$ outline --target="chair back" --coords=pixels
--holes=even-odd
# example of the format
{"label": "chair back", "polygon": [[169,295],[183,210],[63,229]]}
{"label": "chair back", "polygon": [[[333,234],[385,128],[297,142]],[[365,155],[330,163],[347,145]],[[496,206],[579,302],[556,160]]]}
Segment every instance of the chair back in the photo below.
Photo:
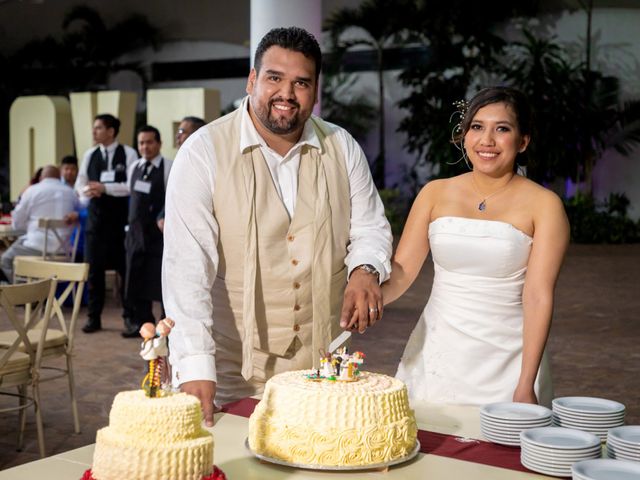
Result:
{"label": "chair back", "polygon": [[[63,260],[71,262],[75,261],[78,245],[80,224],[76,223],[74,227],[75,235],[72,232],[73,240],[73,244],[69,244],[69,239],[63,239],[58,229],[69,228],[69,224],[64,219],[44,218],[38,218],[38,227],[44,230],[44,246],[42,256],[42,260],[50,259],[59,260]],[[64,247],[64,254],[60,255],[48,252],[48,245],[49,231],[52,231],[62,247]]]}
{"label": "chair back", "polygon": [[[53,305],[53,300],[57,283],[55,279],[45,279],[36,282],[14,285],[0,285],[0,305],[5,311],[10,322],[18,335],[7,348],[0,349],[0,371],[8,363],[12,355],[24,344],[24,352],[30,356],[30,367],[33,374],[37,374],[41,362],[45,340]],[[27,321],[19,319],[16,311],[18,306],[29,306],[31,311]],[[36,329],[40,329],[39,341],[35,348],[29,339],[27,333]]]}
{"label": "chair back", "polygon": [[[35,257],[16,257],[14,266],[15,270],[15,276],[31,280],[55,277],[58,282],[69,282],[60,295],[54,295],[52,311],[58,321],[59,327],[67,337],[67,351],[72,352],[75,328],[79,314],[85,282],[88,280],[89,263],[78,263],[56,262],[39,259]],[[73,307],[68,322],[62,308],[67,299],[73,293]]]}

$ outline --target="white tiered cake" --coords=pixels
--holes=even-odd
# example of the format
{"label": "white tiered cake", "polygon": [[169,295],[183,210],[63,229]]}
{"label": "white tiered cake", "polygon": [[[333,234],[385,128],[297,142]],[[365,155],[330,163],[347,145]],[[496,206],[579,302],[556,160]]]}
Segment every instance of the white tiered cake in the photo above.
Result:
{"label": "white tiered cake", "polygon": [[266,383],[264,395],[249,420],[249,447],[256,454],[294,464],[323,467],[376,465],[407,457],[416,447],[417,428],[413,411],[409,407],[406,387],[400,380],[384,375],[359,371],[355,380],[340,381],[338,377],[323,378],[320,372],[308,371],[293,371],[274,376]]}
{"label": "white tiered cake", "polygon": [[148,398],[143,390],[119,392],[115,397],[110,414],[110,425],[97,431],[96,443],[91,476],[96,480],[132,480],[136,479],[157,480],[165,479],[180,480],[199,480],[212,473],[213,459],[213,436],[202,427],[202,414],[199,400],[193,396],[182,393],[172,394],[158,398]]}

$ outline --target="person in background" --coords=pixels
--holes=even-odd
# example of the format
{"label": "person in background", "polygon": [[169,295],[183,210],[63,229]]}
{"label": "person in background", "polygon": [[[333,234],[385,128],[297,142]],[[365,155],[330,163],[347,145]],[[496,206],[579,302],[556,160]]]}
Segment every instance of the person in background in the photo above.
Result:
{"label": "person in background", "polygon": [[28,184],[22,189],[17,198],[16,203],[16,204],[19,203],[25,191],[30,187],[38,183],[39,183],[43,169],[43,167],[39,167],[34,173],[30,179]]}
{"label": "person in background", "polygon": [[455,128],[453,137],[471,171],[451,178],[434,180],[425,185],[414,202],[393,260],[390,280],[383,285],[384,303],[392,302],[406,291],[416,278],[427,256],[431,251],[435,273],[429,300],[406,346],[397,374],[407,385],[412,406],[429,403],[480,405],[497,402],[539,403],[549,406],[553,397],[549,363],[544,352],[551,323],[555,285],[569,240],[569,226],[562,202],[556,194],[517,173],[518,162],[525,154],[532,136],[532,111],[526,95],[510,87],[489,87],[478,92],[468,104],[460,101],[462,120]]}
{"label": "person in background", "polygon": [[61,177],[60,178],[62,183],[74,189],[75,184],[78,174],[78,162],[76,157],[72,155],[68,155],[63,157],[61,161],[60,168]]}
{"label": "person in background", "polygon": [[[125,239],[126,259],[126,269],[125,290],[126,298],[132,314],[129,326],[121,333],[124,338],[139,338],[139,331],[142,325],[147,322],[155,323],[152,308],[152,301],[158,301],[162,305],[161,273],[163,246],[163,235],[156,223],[157,216],[164,207],[166,183],[170,172],[172,161],[162,156],[160,152],[162,144],[159,130],[152,126],[144,126],[138,131],[137,140],[141,158],[131,166],[128,175],[130,198],[128,228]],[[161,306],[161,316],[164,317],[164,310]]]}
{"label": "person in background", "polygon": [[179,148],[167,188],[165,242],[163,261],[163,297],[168,317],[176,322],[169,341],[174,385],[200,399],[207,425],[212,425],[214,396],[218,404],[260,393],[267,379],[278,372],[312,367],[320,351],[345,329],[364,330],[379,319],[383,310],[379,283],[389,275],[392,235],[363,150],[345,130],[311,115],[318,96],[318,79],[321,67],[321,50],[315,38],[303,29],[293,27],[270,30],[258,45],[246,88],[248,95],[237,110],[199,129]]}
{"label": "person in background", "polygon": [[119,292],[123,307],[124,326],[128,326],[130,314],[125,301],[124,292],[125,264],[124,237],[128,214],[129,191],[127,181],[127,170],[138,160],[137,152],[129,146],[120,144],[117,140],[121,122],[111,114],[102,114],[95,117],[92,129],[95,146],[85,152],[77,178],[75,188],[83,204],[88,206],[88,213],[84,253],[86,262],[90,264],[88,283],[88,320],[82,329],[86,334],[101,330],[101,314],[104,306],[105,294],[105,270],[114,268],[121,279]]}
{"label": "person in background", "polygon": [[[26,190],[21,199],[12,213],[12,228],[16,230],[26,230],[26,234],[18,238],[1,257],[0,264],[7,281],[13,281],[13,261],[16,256],[41,256],[44,250],[45,240],[44,230],[38,226],[39,218],[65,219],[70,226],[77,220],[76,210],[78,205],[78,200],[73,190],[63,185],[60,181],[60,171],[54,165],[49,165],[41,169],[41,180]],[[57,231],[63,241],[61,242],[52,230],[47,234],[47,254],[64,253],[70,246],[69,238],[72,230],[71,226]]]}
{"label": "person in background", "polygon": [[179,125],[176,135],[176,145],[179,149],[188,137],[207,123],[201,118],[193,116],[185,116],[182,120]]}
{"label": "person in background", "polygon": [[[186,139],[197,130],[206,124],[204,120],[198,117],[192,116],[187,116],[182,119],[176,134],[176,144],[178,148],[182,146]],[[157,225],[160,231],[164,231],[165,211],[163,207],[158,216],[157,221]]]}

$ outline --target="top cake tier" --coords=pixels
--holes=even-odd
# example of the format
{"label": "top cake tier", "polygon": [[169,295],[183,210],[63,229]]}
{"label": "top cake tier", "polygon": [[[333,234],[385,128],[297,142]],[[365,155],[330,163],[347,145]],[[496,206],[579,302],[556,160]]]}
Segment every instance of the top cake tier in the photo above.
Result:
{"label": "top cake tier", "polygon": [[[289,412],[299,418],[305,418],[310,421],[319,415],[323,417],[322,423],[325,427],[338,428],[358,428],[373,422],[393,423],[414,416],[408,405],[406,388],[403,382],[389,376],[367,372],[361,372],[357,382],[321,381],[307,380],[306,375],[315,373],[311,370],[286,372],[275,376],[267,384],[261,404],[265,409],[272,409],[278,412]],[[339,415],[335,412],[353,412],[353,415]]]}
{"label": "top cake tier", "polygon": [[195,438],[199,436],[201,432],[202,415],[199,401],[196,397],[183,393],[178,393],[159,398],[148,398],[143,390],[119,392],[114,400],[110,414],[110,427],[119,434],[135,436],[141,438],[161,438],[165,441],[177,441]]}

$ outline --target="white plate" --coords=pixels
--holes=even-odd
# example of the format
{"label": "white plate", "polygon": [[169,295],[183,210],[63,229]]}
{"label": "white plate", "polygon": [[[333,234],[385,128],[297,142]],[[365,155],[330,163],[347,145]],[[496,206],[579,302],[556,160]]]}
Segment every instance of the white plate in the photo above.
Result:
{"label": "white plate", "polygon": [[525,429],[536,428],[540,427],[551,426],[552,422],[551,418],[543,421],[529,424],[517,424],[495,421],[486,419],[481,417],[480,425],[492,426],[490,427],[501,429],[513,431],[520,431]]}
{"label": "white plate", "polygon": [[625,411],[625,406],[618,402],[611,400],[593,397],[582,397],[577,396],[573,397],[560,397],[552,400],[552,406],[555,408],[563,409],[570,412],[577,412],[585,414],[599,415],[603,415],[619,413]]}
{"label": "white plate", "polygon": [[607,450],[613,452],[627,456],[632,457],[636,457],[640,460],[640,450],[631,450],[627,448],[617,445],[608,442],[607,446]]}
{"label": "white plate", "polygon": [[630,453],[635,453],[640,455],[640,445],[636,445],[632,446],[621,442],[614,437],[609,437],[607,442],[607,446],[609,446],[626,451]]}
{"label": "white plate", "polygon": [[608,412],[591,412],[572,410],[557,404],[553,406],[553,413],[561,413],[567,415],[572,415],[581,417],[598,419],[603,418],[613,418],[624,417],[626,413],[626,409],[616,411]]}
{"label": "white plate", "polygon": [[482,431],[483,435],[490,436],[496,438],[507,439],[505,440],[515,441],[519,442],[520,440],[519,434],[509,434],[499,433],[484,429],[481,428],[481,433]]}
{"label": "white plate", "polygon": [[606,457],[609,458],[623,460],[631,461],[636,462],[640,462],[640,457],[636,456],[627,455],[627,454],[609,451],[608,450]]}
{"label": "white plate", "polygon": [[582,426],[592,427],[601,429],[605,428],[609,429],[625,425],[624,424],[624,419],[612,420],[604,422],[596,422],[586,421],[582,419],[575,419],[566,417],[562,417],[554,416],[552,421],[558,423],[565,423],[577,425]]}
{"label": "white plate", "polygon": [[586,480],[637,480],[640,476],[640,464],[622,460],[601,459],[589,460],[575,463],[570,470]]}
{"label": "white plate", "polygon": [[544,465],[541,465],[537,463],[533,463],[525,458],[521,458],[521,464],[530,470],[547,475],[554,476],[569,477],[571,474],[571,467],[563,468],[555,468]]}
{"label": "white plate", "polygon": [[556,419],[567,420],[573,422],[587,423],[590,425],[613,425],[617,426],[624,425],[624,415],[617,417],[598,418],[588,417],[581,417],[577,415],[569,415],[562,413],[560,413],[556,410],[554,410],[552,419]]}
{"label": "white plate", "polygon": [[481,428],[492,431],[493,432],[507,434],[513,434],[518,436],[521,431],[526,429],[520,428],[509,428],[501,426],[496,426],[492,424],[481,423]]}
{"label": "white plate", "polygon": [[526,442],[535,445],[560,450],[572,450],[590,448],[600,445],[600,439],[596,436],[592,434],[578,430],[561,428],[562,427],[541,427],[522,431],[520,435],[522,443]]}
{"label": "white plate", "polygon": [[497,438],[492,437],[488,435],[483,434],[483,437],[488,441],[496,444],[515,447],[519,447],[521,445],[520,444],[519,440],[508,440]]}
{"label": "white plate", "polygon": [[543,464],[547,463],[551,465],[570,465],[578,461],[589,459],[601,458],[601,451],[592,452],[588,454],[577,455],[570,457],[561,457],[544,454],[528,450],[524,450],[520,453],[531,459]]}
{"label": "white plate", "polygon": [[557,421],[567,422],[598,427],[600,428],[605,427],[612,427],[623,426],[625,420],[623,417],[614,419],[600,420],[596,420],[567,416],[558,415],[554,413],[552,420]]}
{"label": "white plate", "polygon": [[577,462],[547,462],[549,461],[539,459],[523,454],[521,457],[521,462],[525,462],[531,465],[535,465],[541,467],[552,470],[560,471],[565,470],[570,470],[572,464]]}
{"label": "white plate", "polygon": [[640,425],[630,425],[628,426],[623,426],[614,428],[609,431],[609,436],[617,443],[626,445],[638,448],[640,448]]}
{"label": "white plate", "polygon": [[552,457],[558,459],[585,458],[593,456],[600,457],[602,450],[599,446],[595,448],[569,452],[565,451],[552,450],[523,443],[522,444],[522,451],[529,452],[545,457]]}
{"label": "white plate", "polygon": [[535,421],[548,418],[551,414],[551,410],[542,406],[531,404],[511,402],[502,402],[483,405],[480,410],[481,415],[496,419],[513,421],[511,422],[515,423]]}

